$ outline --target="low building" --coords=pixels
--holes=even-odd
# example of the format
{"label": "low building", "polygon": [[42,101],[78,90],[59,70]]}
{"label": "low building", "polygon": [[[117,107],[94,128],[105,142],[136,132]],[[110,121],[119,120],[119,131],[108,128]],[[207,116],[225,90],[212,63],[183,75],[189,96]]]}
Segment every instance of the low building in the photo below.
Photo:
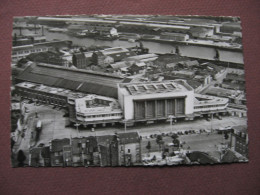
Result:
{"label": "low building", "polygon": [[125,58],[124,60],[127,61],[132,61],[136,62],[134,61],[148,62],[156,60],[158,57],[158,55],[156,54],[143,54],[141,55],[133,56]]}
{"label": "low building", "polygon": [[28,59],[30,61],[37,63],[44,63],[56,65],[60,66],[69,67],[69,61],[65,59],[64,58],[64,54],[58,51],[51,50],[51,51],[42,52],[38,53],[33,53],[27,56],[26,59]]}
{"label": "low building", "polygon": [[93,29],[98,32],[99,35],[105,36],[116,37],[118,36],[118,32],[116,28],[112,27],[97,26]]}
{"label": "low building", "polygon": [[241,32],[241,28],[242,30],[240,22],[229,22],[227,23],[223,23],[221,27],[220,25],[220,32],[233,34],[233,33],[237,32]]}
{"label": "low building", "polygon": [[135,74],[144,73],[144,71],[147,66],[147,64],[143,62],[137,62],[135,63],[131,66],[128,68],[130,74],[135,75]]}
{"label": "low building", "polygon": [[231,149],[248,158],[248,139],[247,126],[243,126],[242,125],[238,126],[234,126],[232,127],[233,131],[231,134],[230,142],[231,148]]}
{"label": "low building", "polygon": [[101,166],[122,166],[139,165],[141,161],[141,153],[140,138],[137,132],[130,132],[126,133],[121,133],[113,135],[109,135],[99,136],[97,137],[99,148],[99,149],[101,156]]}
{"label": "low building", "polygon": [[213,157],[208,154],[209,153],[197,151],[192,151],[194,152],[188,153],[186,154],[192,164],[214,164],[219,163],[219,161]]}
{"label": "low building", "polygon": [[21,82],[23,83],[16,84],[15,89],[16,87],[16,93],[23,99],[29,99],[34,101],[37,103],[44,103],[57,106],[66,107],[67,103],[67,93],[72,92],[59,88],[55,88],[39,84],[32,83],[28,82]]}
{"label": "low building", "polygon": [[47,167],[51,166],[51,161],[50,150],[49,146],[45,146],[43,147],[37,147],[30,149],[29,154],[29,166],[36,167]]}
{"label": "low building", "polygon": [[191,32],[192,37],[199,38],[206,38],[208,36],[212,36],[214,33],[214,27],[210,26],[212,27],[202,27],[198,26],[196,27],[192,27],[190,30],[190,34]]}
{"label": "low building", "polygon": [[120,121],[123,117],[122,110],[119,104],[116,99],[111,98],[102,96],[92,95],[87,95],[83,97],[68,97],[68,104],[69,108],[70,120],[73,123],[77,123],[85,126],[89,125],[93,125],[96,126],[97,124],[101,124],[104,126],[109,123],[114,125],[115,123]]}
{"label": "low building", "polygon": [[72,166],[99,166],[100,164],[100,155],[98,150],[98,146],[96,137],[91,136],[89,137],[72,138],[71,141],[71,152]]}
{"label": "low building", "polygon": [[163,32],[165,33],[161,33],[160,38],[160,39],[164,39],[178,41],[187,41],[189,39],[189,35],[187,34],[179,33],[175,33]]}
{"label": "low building", "polygon": [[32,53],[37,53],[49,51],[54,50],[56,49],[54,48],[70,47],[72,43],[71,41],[53,41],[49,42],[37,43],[33,44],[20,46],[12,47],[12,61],[17,61],[23,58],[24,58]]}
{"label": "low building", "polygon": [[66,153],[66,147],[69,147],[70,145],[70,139],[66,138],[62,139],[55,139],[50,142],[50,150],[51,162],[51,166],[68,166],[67,161],[68,163],[68,159],[64,158],[64,154]]}
{"label": "low building", "polygon": [[122,62],[117,62],[109,65],[107,68],[108,68],[109,70],[110,68],[113,73],[118,72],[125,73],[129,71],[125,69],[128,69],[132,64],[133,63],[126,61],[120,61]]}
{"label": "low building", "polygon": [[227,112],[228,100],[229,102],[228,98],[224,98],[213,96],[197,94],[195,94],[194,101],[194,113],[203,115],[204,114],[212,114],[225,113]]}
{"label": "low building", "polygon": [[120,47],[113,47],[115,48],[110,48],[98,51],[93,53],[93,62],[97,64],[98,65],[102,66],[106,66],[111,63],[120,61],[125,58],[132,56],[136,56],[135,52],[131,51],[128,50],[128,49]]}

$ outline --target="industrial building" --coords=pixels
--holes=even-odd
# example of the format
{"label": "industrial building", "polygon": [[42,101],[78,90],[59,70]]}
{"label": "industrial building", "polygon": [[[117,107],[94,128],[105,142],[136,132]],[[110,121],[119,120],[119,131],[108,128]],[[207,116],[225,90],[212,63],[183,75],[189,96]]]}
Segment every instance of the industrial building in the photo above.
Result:
{"label": "industrial building", "polygon": [[96,73],[96,72],[79,69],[73,69],[59,66],[42,64],[36,64],[38,65],[33,64],[18,75],[16,79],[16,83],[24,82],[28,82],[41,84],[52,87],[61,88],[65,88],[74,91],[78,92],[94,94],[110,97],[117,98],[117,83],[122,82],[123,78],[121,77],[104,73]]}
{"label": "industrial building", "polygon": [[179,41],[187,41],[189,39],[189,35],[187,34],[178,33],[174,33],[164,32],[165,33],[161,33],[160,37],[161,39],[165,39]]}
{"label": "industrial building", "polygon": [[19,46],[12,47],[12,61],[17,61],[33,53],[37,53],[49,51],[54,50],[55,47],[61,48],[62,47],[67,47],[71,46],[72,42],[70,41],[53,41],[49,42],[37,43],[34,44]]}

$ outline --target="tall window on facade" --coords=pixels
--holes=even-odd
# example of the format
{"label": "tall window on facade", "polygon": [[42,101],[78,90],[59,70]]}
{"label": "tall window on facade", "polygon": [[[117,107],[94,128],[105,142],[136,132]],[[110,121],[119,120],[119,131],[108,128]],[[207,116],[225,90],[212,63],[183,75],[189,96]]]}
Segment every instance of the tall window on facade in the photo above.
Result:
{"label": "tall window on facade", "polygon": [[175,113],[175,99],[168,99],[167,102],[167,114],[170,115],[174,115]]}
{"label": "tall window on facade", "polygon": [[184,114],[185,103],[184,99],[176,99],[176,113],[179,114]]}
{"label": "tall window on facade", "polygon": [[155,101],[154,100],[152,101],[147,101],[146,106],[146,118],[154,118],[155,116]]}
{"label": "tall window on facade", "polygon": [[164,117],[165,115],[165,101],[163,100],[157,100],[157,117]]}
{"label": "tall window on facade", "polygon": [[145,117],[145,102],[143,101],[136,101],[135,104],[135,118],[138,119],[144,119]]}

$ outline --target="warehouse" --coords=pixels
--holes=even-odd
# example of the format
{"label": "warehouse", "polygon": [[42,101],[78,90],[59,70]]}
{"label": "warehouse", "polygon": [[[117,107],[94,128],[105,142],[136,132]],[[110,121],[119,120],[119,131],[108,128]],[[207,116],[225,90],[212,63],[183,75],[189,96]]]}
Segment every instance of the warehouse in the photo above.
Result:
{"label": "warehouse", "polygon": [[117,83],[119,83],[124,79],[118,76],[112,76],[108,74],[102,73],[94,73],[90,71],[84,70],[71,69],[69,68],[52,65],[41,64],[35,65],[34,64],[28,67],[21,73],[17,77],[17,82],[30,82],[35,83],[42,84],[53,87],[64,88],[74,91],[85,93],[93,93],[99,95],[117,98]]}

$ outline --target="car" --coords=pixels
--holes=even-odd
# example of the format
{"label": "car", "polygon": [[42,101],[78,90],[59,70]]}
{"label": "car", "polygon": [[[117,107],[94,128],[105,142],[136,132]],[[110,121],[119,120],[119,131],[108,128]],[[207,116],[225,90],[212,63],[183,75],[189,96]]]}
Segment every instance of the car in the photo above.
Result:
{"label": "car", "polygon": [[46,145],[42,143],[41,142],[38,146],[38,147],[42,147]]}
{"label": "car", "polygon": [[222,116],[218,115],[217,118],[220,120],[222,120]]}

